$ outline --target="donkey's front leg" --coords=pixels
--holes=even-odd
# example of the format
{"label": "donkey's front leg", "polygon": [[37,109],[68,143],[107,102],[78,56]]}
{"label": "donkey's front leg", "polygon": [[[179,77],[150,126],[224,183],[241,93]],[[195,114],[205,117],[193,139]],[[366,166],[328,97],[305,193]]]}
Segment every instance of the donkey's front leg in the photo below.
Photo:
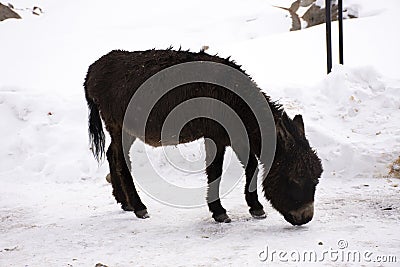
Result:
{"label": "donkey's front leg", "polygon": [[212,217],[218,222],[222,222],[229,223],[231,220],[227,214],[226,215],[226,210],[222,207],[221,202],[219,196],[219,190],[221,179],[223,162],[225,150],[225,146],[219,144],[215,144],[212,140],[205,138],[206,160],[206,171],[208,179],[207,201],[209,209],[212,213]]}
{"label": "donkey's front leg", "polygon": [[251,215],[255,218],[260,219],[266,218],[266,215],[261,204],[258,199],[257,188],[258,163],[258,162],[254,154],[250,153],[248,160],[246,165],[246,160],[239,155],[237,156],[241,162],[245,167],[246,184],[245,185],[245,198],[247,203],[250,208],[249,211]]}

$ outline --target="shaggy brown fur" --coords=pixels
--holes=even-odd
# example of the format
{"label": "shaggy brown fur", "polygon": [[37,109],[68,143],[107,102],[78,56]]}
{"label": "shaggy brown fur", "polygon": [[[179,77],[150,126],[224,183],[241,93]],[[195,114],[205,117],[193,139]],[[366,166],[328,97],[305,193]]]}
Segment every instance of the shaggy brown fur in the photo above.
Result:
{"label": "shaggy brown fur", "polygon": [[[161,128],[166,117],[176,106],[190,99],[201,97],[213,98],[221,101],[231,107],[244,123],[250,142],[250,153],[245,160],[243,155],[238,155],[239,160],[245,164],[246,183],[245,196],[252,215],[259,218],[265,217],[264,209],[258,199],[257,191],[249,192],[250,181],[257,172],[261,140],[259,127],[255,117],[248,105],[233,92],[217,85],[205,83],[193,83],[180,86],[164,95],[154,107],[147,120],[145,137],[135,133],[135,129],[123,129],[124,115],[130,100],[138,88],[149,78],[160,71],[177,64],[196,61],[209,61],[224,64],[245,73],[234,61],[207,54],[203,51],[196,53],[168,49],[131,52],[115,50],[102,57],[90,66],[84,84],[86,97],[90,111],[89,120],[89,129],[94,155],[99,160],[104,152],[105,138],[102,129],[101,116],[111,137],[111,144],[107,151],[114,196],[124,210],[133,210],[138,217],[148,217],[146,207],[141,201],[134,186],[130,170],[124,159],[123,145],[131,145],[137,137],[152,146],[159,146],[161,142]],[[275,158],[270,171],[262,183],[266,198],[271,201],[273,207],[283,214],[286,220],[294,224],[307,223],[311,218],[296,219],[289,213],[313,201],[316,185],[322,172],[322,167],[319,159],[311,148],[305,136],[302,118],[299,114],[292,121],[280,107],[263,94],[267,101],[274,117],[277,135],[277,145]],[[179,144],[205,138],[208,183],[219,180],[222,173],[222,166],[225,148],[232,145],[225,129],[215,121],[205,118],[198,118],[187,123],[179,134]],[[219,200],[207,202],[215,220],[221,222],[229,222],[230,220]],[[129,144],[122,144],[122,136],[126,130],[130,132]],[[216,145],[215,157],[211,158],[211,147],[207,139],[213,140]],[[218,193],[219,187],[209,188],[209,192]],[[138,113],[136,118],[142,118],[142,114]]]}

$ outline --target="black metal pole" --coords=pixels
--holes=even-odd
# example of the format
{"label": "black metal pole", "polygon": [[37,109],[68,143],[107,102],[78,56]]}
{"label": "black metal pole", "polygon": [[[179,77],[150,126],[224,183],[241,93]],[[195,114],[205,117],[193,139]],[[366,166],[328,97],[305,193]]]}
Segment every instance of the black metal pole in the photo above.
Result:
{"label": "black metal pole", "polygon": [[325,16],[326,26],[326,38],[327,58],[327,71],[328,75],[331,71],[332,69],[332,51],[331,32],[331,0],[325,0],[326,18]]}
{"label": "black metal pole", "polygon": [[339,61],[342,66],[344,61],[343,58],[344,58],[343,53],[343,9],[342,0],[338,0],[338,15],[339,33]]}

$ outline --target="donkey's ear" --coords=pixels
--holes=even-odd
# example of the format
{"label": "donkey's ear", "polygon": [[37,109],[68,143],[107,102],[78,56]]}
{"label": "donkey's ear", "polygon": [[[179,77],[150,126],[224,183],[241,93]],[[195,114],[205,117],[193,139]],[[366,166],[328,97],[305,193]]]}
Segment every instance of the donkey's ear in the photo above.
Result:
{"label": "donkey's ear", "polygon": [[295,140],[293,136],[287,129],[285,121],[289,120],[289,118],[285,115],[287,114],[282,114],[284,115],[280,118],[279,119],[276,125],[277,126],[276,128],[277,136],[279,136],[285,145],[285,146],[288,150],[290,148],[290,144],[292,144]]}
{"label": "donkey's ear", "polygon": [[293,120],[294,124],[295,124],[298,131],[300,135],[304,137],[305,135],[304,124],[303,119],[301,115],[296,115]]}

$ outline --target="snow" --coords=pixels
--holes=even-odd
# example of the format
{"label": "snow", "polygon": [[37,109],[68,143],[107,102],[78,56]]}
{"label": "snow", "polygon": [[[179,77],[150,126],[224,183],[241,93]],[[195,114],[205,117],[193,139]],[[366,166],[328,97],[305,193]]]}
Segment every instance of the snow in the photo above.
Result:
{"label": "snow", "polygon": [[[28,12],[22,13],[23,20],[8,20],[1,22],[0,77],[0,242],[0,266],[92,266],[100,262],[109,266],[212,265],[266,265],[258,257],[265,248],[276,250],[312,250],[319,252],[332,248],[338,250],[338,240],[345,240],[350,250],[371,251],[374,255],[395,255],[400,261],[399,210],[399,180],[388,176],[391,164],[400,156],[400,74],[398,70],[400,39],[397,28],[398,1],[351,0],[344,3],[357,9],[362,18],[344,21],[345,66],[336,65],[331,74],[326,75],[325,58],[325,24],[297,32],[289,32],[291,22],[285,11],[272,7],[279,1],[235,0],[191,2],[150,0],[138,3],[130,1],[71,1],[55,2],[41,0],[42,15],[34,16]],[[88,148],[87,125],[87,110],[82,85],[88,66],[99,57],[113,49],[141,50],[151,48],[165,48],[171,45],[197,51],[204,45],[210,46],[209,52],[232,57],[248,72],[265,92],[281,102],[291,117],[301,112],[305,122],[307,136],[323,162],[324,172],[317,188],[314,219],[306,226],[292,227],[260,196],[268,215],[266,220],[255,220],[250,217],[243,195],[243,180],[221,200],[233,221],[229,224],[216,224],[205,206],[194,209],[179,209],[162,204],[140,190],[139,194],[148,208],[151,218],[142,220],[120,209],[112,196],[111,187],[105,180],[109,164],[97,165]],[[143,176],[151,174],[145,158],[151,158],[156,171],[162,173],[172,183],[189,186],[204,186],[207,181],[203,172],[183,176],[168,162],[162,149],[154,149],[137,142],[132,149],[134,174]],[[188,161],[178,162],[190,167],[205,159],[201,140],[195,143],[169,148],[183,154]],[[230,149],[225,157],[224,178],[244,172]],[[35,1],[13,1],[14,7],[23,8],[37,6]],[[337,24],[333,23],[333,36],[337,36]],[[326,260],[325,264],[335,266],[340,263]],[[335,54],[338,43],[333,39]]]}

